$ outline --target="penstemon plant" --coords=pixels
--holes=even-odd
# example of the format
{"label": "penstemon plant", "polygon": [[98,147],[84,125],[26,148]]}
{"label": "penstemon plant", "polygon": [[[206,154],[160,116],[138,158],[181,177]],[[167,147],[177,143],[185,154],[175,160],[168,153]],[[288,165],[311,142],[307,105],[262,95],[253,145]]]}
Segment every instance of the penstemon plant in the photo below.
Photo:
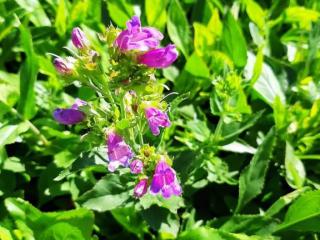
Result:
{"label": "penstemon plant", "polygon": [[145,135],[150,133],[161,138],[161,129],[170,127],[171,123],[167,113],[169,109],[162,93],[163,86],[156,80],[155,73],[156,69],[170,66],[179,57],[175,45],[171,44],[159,49],[160,42],[163,38],[163,34],[153,27],[142,27],[138,16],[134,16],[127,23],[127,28],[121,31],[113,26],[108,27],[105,33],[99,37],[107,49],[107,55],[94,49],[82,30],[78,27],[73,29],[71,39],[74,46],[78,51],[71,56],[66,58],[56,57],[54,63],[56,69],[67,84],[77,82],[94,90],[97,97],[90,103],[77,98],[70,108],[63,109],[57,108],[52,115],[60,123],[65,125],[82,124],[89,130],[81,139],[92,139],[92,135],[100,140],[95,145],[106,144],[106,156],[108,163],[107,169],[111,172],[116,172],[120,168],[129,168],[131,173],[135,176],[135,185],[133,193],[137,199],[148,193],[156,195],[160,194],[165,198],[169,198],[173,195],[179,196],[183,193],[175,171],[171,166],[172,161],[166,152],[158,150],[145,141],[147,139]]}

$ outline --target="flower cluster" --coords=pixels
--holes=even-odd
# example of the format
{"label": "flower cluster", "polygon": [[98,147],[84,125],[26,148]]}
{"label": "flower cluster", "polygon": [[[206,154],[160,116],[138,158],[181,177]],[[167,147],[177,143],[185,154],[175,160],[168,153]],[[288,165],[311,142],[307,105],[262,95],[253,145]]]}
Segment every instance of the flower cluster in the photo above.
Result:
{"label": "flower cluster", "polygon": [[79,27],[73,29],[71,39],[74,46],[78,51],[75,56],[63,58],[58,56],[54,60],[54,64],[58,73],[69,83],[76,81],[81,84],[91,88],[96,92],[97,99],[86,102],[77,98],[71,107],[54,110],[53,115],[57,122],[65,125],[82,124],[87,127],[89,131],[94,132],[103,131],[101,143],[106,141],[108,166],[109,172],[115,172],[119,168],[129,168],[131,173],[136,177],[137,184],[134,189],[134,196],[140,198],[148,192],[155,195],[160,193],[165,199],[174,195],[181,196],[182,190],[174,170],[170,165],[171,161],[165,152],[156,152],[156,148],[145,143],[145,135],[151,134],[157,136],[161,134],[161,128],[168,128],[171,124],[168,114],[168,104],[163,100],[162,91],[162,85],[156,81],[154,73],[156,68],[164,68],[169,66],[178,58],[178,53],[174,45],[170,44],[165,47],[159,47],[161,40],[165,37],[157,29],[150,27],[142,27],[139,17],[134,16],[127,23],[127,29],[121,30],[109,26],[104,34],[99,36],[105,51],[97,51],[93,44]]}

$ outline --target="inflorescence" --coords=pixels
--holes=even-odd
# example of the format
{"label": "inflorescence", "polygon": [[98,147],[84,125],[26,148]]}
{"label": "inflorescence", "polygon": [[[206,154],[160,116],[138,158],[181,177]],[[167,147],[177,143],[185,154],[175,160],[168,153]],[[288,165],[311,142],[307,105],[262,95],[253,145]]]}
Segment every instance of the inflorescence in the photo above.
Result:
{"label": "inflorescence", "polygon": [[63,125],[86,124],[91,131],[95,133],[100,131],[106,142],[107,150],[108,170],[113,173],[120,167],[129,168],[131,173],[136,176],[136,185],[134,189],[134,196],[140,198],[148,192],[152,194],[160,194],[167,199],[173,195],[182,195],[182,190],[177,178],[175,170],[171,166],[172,161],[165,152],[157,152],[156,148],[144,142],[146,133],[159,137],[162,128],[168,128],[171,124],[168,114],[168,105],[164,100],[162,93],[163,85],[155,79],[155,69],[168,67],[177,59],[178,55],[175,45],[171,44],[161,48],[159,46],[163,36],[157,29],[150,27],[142,27],[138,16],[134,16],[127,23],[127,28],[121,31],[112,26],[108,27],[105,33],[100,38],[107,50],[102,52],[95,49],[81,29],[77,27],[73,29],[71,40],[78,52],[71,57],[55,57],[54,62],[56,69],[67,83],[78,82],[93,89],[96,93],[97,97],[93,102],[76,99],[74,103],[70,108],[56,109],[53,114],[54,118]]}

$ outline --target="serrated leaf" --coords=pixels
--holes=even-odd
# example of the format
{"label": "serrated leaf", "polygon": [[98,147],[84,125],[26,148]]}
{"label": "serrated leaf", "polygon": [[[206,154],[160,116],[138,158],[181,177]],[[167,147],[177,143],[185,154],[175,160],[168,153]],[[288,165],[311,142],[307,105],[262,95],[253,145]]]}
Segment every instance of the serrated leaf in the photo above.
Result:
{"label": "serrated leaf", "polygon": [[239,194],[238,203],[236,208],[236,212],[238,212],[249,202],[259,194],[260,194],[264,185],[265,178],[273,148],[275,140],[275,130],[272,128],[268,133],[262,143],[258,148],[256,153],[250,163],[246,168],[241,174],[239,181]]}

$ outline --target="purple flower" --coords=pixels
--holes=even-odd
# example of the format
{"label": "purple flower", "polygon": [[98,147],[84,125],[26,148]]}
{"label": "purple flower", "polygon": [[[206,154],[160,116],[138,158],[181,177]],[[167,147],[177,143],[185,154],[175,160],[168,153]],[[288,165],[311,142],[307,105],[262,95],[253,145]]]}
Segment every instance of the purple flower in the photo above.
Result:
{"label": "purple flower", "polygon": [[130,163],[130,167],[131,173],[136,174],[138,174],[142,172],[143,170],[143,162],[141,160],[137,159],[135,160]]}
{"label": "purple flower", "polygon": [[86,102],[80,99],[76,99],[74,104],[73,104],[71,108],[63,109],[57,108],[59,109],[54,110],[53,115],[56,121],[57,121],[62,124],[67,125],[77,124],[78,123],[83,121],[86,115],[85,114],[85,113],[79,110],[78,107],[88,104]]}
{"label": "purple flower", "polygon": [[82,49],[88,46],[89,44],[89,42],[84,33],[79,27],[77,27],[72,30],[71,39],[74,46],[79,49]]}
{"label": "purple flower", "polygon": [[173,195],[177,195],[178,196],[182,194],[182,190],[180,185],[177,179],[175,171],[163,160],[160,160],[157,165],[153,177],[151,184],[150,191],[153,194],[158,194],[160,191],[164,198],[169,198]]}
{"label": "purple flower", "polygon": [[152,134],[156,136],[160,134],[160,127],[169,127],[171,124],[167,114],[156,108],[150,107],[145,109],[145,114],[148,121],[149,126],[152,133]]}
{"label": "purple flower", "polygon": [[156,68],[165,68],[169,66],[177,59],[178,55],[175,45],[171,44],[170,44],[163,48],[155,49],[154,49],[147,52],[139,56],[138,59],[139,63],[146,65],[149,67]]}
{"label": "purple flower", "polygon": [[133,16],[132,19],[127,22],[127,29],[122,31],[118,36],[115,41],[115,45],[120,48],[121,51],[137,50],[142,51],[146,51],[153,48],[156,48],[159,44],[163,37],[162,33],[156,29],[151,27],[141,27],[141,23],[138,16]]}
{"label": "purple flower", "polygon": [[109,160],[108,169],[110,172],[114,172],[120,165],[128,168],[129,162],[133,156],[133,153],[130,147],[125,142],[122,138],[122,137],[118,135],[114,132],[110,132],[108,135],[107,143],[108,149],[108,156]]}
{"label": "purple flower", "polygon": [[56,57],[58,58],[55,58],[53,63],[54,63],[56,70],[61,74],[67,75],[72,73],[74,69],[74,67],[75,59],[71,57],[67,57],[66,59],[60,57]]}
{"label": "purple flower", "polygon": [[134,189],[134,193],[135,197],[139,198],[143,196],[147,192],[148,184],[148,179],[146,178],[141,180],[140,180],[138,184],[136,185]]}

